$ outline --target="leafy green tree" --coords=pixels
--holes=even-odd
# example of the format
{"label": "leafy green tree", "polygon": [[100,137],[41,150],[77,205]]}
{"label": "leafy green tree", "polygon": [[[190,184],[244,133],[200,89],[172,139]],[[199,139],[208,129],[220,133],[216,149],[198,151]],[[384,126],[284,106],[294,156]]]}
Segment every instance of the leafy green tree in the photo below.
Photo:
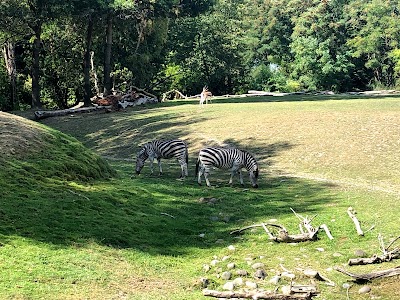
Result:
{"label": "leafy green tree", "polygon": [[353,57],[364,61],[364,67],[373,71],[372,85],[391,87],[395,84],[395,80],[396,52],[399,48],[400,36],[400,30],[399,1],[385,0],[370,0],[366,1],[354,0],[346,7],[348,31],[352,33],[346,44],[351,47]]}
{"label": "leafy green tree", "polygon": [[238,12],[232,1],[221,1],[214,6],[212,12],[193,18],[182,18],[177,20],[170,36],[171,58],[170,66],[178,66],[182,74],[180,83],[178,88],[187,93],[192,94],[198,93],[205,84],[216,94],[221,94],[233,91],[239,91],[244,78],[244,70],[243,60],[241,56],[243,45],[238,37],[239,32],[238,19]]}
{"label": "leafy green tree", "polygon": [[[0,2],[0,27],[3,28],[0,32],[0,42],[3,46],[2,51],[4,59],[4,66],[8,76],[3,78],[8,83],[2,86],[8,87],[4,89],[4,94],[3,99],[0,103],[0,107],[6,110],[17,109],[19,108],[19,103],[17,89],[17,71],[15,59],[15,44],[20,37],[24,34],[22,18],[23,12],[19,9],[19,5],[18,1],[13,1],[9,0]],[[10,98],[6,96],[10,94]]]}
{"label": "leafy green tree", "polygon": [[337,91],[342,91],[350,88],[351,76],[354,67],[351,57],[349,49],[346,43],[347,35],[343,14],[343,7],[347,4],[347,0],[334,0],[332,1],[312,1],[312,5],[306,8],[294,21],[294,27],[292,37],[291,50],[294,56],[294,61],[292,65],[292,76],[300,81],[304,88],[309,89],[331,89]]}

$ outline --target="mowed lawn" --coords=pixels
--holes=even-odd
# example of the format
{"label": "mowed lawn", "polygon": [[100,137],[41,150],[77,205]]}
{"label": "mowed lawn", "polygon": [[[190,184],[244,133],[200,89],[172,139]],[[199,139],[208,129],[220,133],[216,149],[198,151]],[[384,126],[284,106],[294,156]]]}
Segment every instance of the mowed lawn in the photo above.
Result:
{"label": "mowed lawn", "polygon": [[[346,262],[355,256],[355,250],[364,250],[367,256],[380,253],[377,235],[382,234],[386,243],[400,235],[399,221],[400,217],[400,97],[292,96],[227,99],[214,99],[212,104],[201,109],[196,101],[173,101],[154,106],[140,107],[107,114],[86,114],[44,119],[42,123],[75,137],[87,147],[104,157],[118,171],[118,177],[105,181],[61,183],[59,187],[53,186],[47,191],[34,191],[36,198],[56,205],[44,213],[38,204],[35,211],[37,219],[27,223],[22,220],[14,220],[13,227],[22,229],[21,234],[7,235],[3,228],[0,252],[1,278],[9,276],[11,281],[0,280],[0,296],[12,299],[109,299],[202,299],[199,278],[209,278],[211,288],[220,290],[225,281],[219,276],[229,262],[249,271],[247,279],[258,282],[260,288],[275,290],[268,280],[285,268],[296,273],[295,283],[310,284],[310,280],[302,276],[301,269],[314,268],[336,283],[333,287],[318,281],[319,299],[346,299],[346,289],[342,287],[350,278],[332,269],[338,266],[355,273],[364,273],[396,267],[399,261],[375,265],[348,267]],[[227,171],[214,170],[210,177],[213,187],[198,186],[195,180],[194,167],[198,150],[207,145],[235,146],[249,151],[258,159],[260,167],[259,189],[251,189],[246,172],[245,189],[240,186],[236,177],[233,187],[226,186],[230,176]],[[134,175],[135,154],[142,143],[157,138],[180,138],[188,142],[190,159],[189,178],[179,182],[179,168],[175,161],[163,161],[164,173],[163,177],[149,176],[148,163],[140,176]],[[313,225],[327,224],[335,238],[331,242],[322,231],[318,241],[296,244],[273,244],[261,228],[246,231],[240,235],[230,235],[231,230],[262,222],[273,222],[284,225],[292,233],[298,233],[298,220],[291,209],[304,216],[316,216]],[[350,299],[400,299],[399,277],[374,281],[368,285],[373,289],[369,294],[361,295],[357,292],[361,286],[353,283],[348,291]],[[255,281],[247,261],[263,262],[268,276],[264,281]],[[346,211],[351,205],[357,212],[366,236],[359,237]],[[201,197],[213,197],[218,200],[213,204],[201,203]],[[203,268],[215,259],[221,261],[207,272]],[[288,280],[282,279],[278,287],[289,284]],[[42,222],[53,219],[44,230]],[[24,218],[27,214],[20,213],[19,218]],[[23,197],[30,198],[28,190]]]}

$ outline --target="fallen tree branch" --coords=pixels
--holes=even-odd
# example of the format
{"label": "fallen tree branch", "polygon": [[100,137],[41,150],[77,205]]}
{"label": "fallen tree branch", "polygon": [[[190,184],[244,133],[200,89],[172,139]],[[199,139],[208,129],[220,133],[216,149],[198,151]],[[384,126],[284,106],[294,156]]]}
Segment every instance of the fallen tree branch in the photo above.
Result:
{"label": "fallen tree branch", "polygon": [[35,118],[36,120],[43,119],[48,117],[61,116],[76,113],[83,113],[99,111],[105,111],[112,108],[112,106],[96,106],[92,107],[86,107],[74,109],[54,110],[42,110],[36,111],[34,112]]}
{"label": "fallen tree branch", "polygon": [[392,240],[386,248],[387,251],[396,241],[400,239],[400,236],[398,236],[398,237]]}
{"label": "fallen tree branch", "polygon": [[[287,243],[296,242],[313,241],[317,239],[316,231],[310,235],[309,233],[303,233],[290,235],[285,227],[281,225],[275,224],[265,223],[261,223],[263,224],[258,224],[252,225],[239,229],[230,232],[230,234],[235,234],[240,233],[245,230],[257,227],[263,227],[269,237],[269,239],[278,242],[283,242]],[[278,228],[278,234],[279,235],[275,236],[268,230],[267,226],[270,226]]]}
{"label": "fallen tree branch", "polygon": [[320,228],[324,230],[330,240],[333,240],[334,239],[330,232],[330,231],[327,226],[326,224],[323,224],[319,226]]}
{"label": "fallen tree branch", "polygon": [[341,268],[335,267],[337,268],[333,268],[338,271],[355,279],[355,281],[359,283],[363,283],[371,280],[380,278],[396,276],[396,275],[400,275],[400,266],[394,268],[370,273],[362,274],[357,274],[349,272]]}
{"label": "fallen tree branch", "polygon": [[[297,213],[291,208],[290,208],[296,216],[301,221],[299,226],[301,233],[297,234],[289,234],[287,229],[282,225],[267,223],[256,224],[252,225],[242,228],[231,231],[230,235],[240,233],[248,229],[258,227],[262,227],[270,239],[277,242],[294,243],[308,241],[315,241],[317,238],[317,234],[319,229],[323,229],[331,240],[334,239],[325,223],[320,226],[315,228],[311,225],[311,221],[315,218],[315,216],[311,218],[304,217]],[[274,235],[268,228],[267,226],[278,228],[278,233]]]}
{"label": "fallen tree branch", "polygon": [[307,299],[311,299],[315,294],[310,292],[304,293],[293,293],[289,295],[281,294],[277,294],[266,291],[220,291],[204,289],[203,291],[203,295],[218,298],[224,298],[228,299],[237,298],[258,299],[279,300],[288,300]]}
{"label": "fallen tree branch", "polygon": [[360,223],[356,216],[356,211],[351,207],[350,206],[347,210],[347,212],[350,218],[351,218],[355,225],[358,235],[363,236],[364,234],[361,228]]}
{"label": "fallen tree branch", "polygon": [[400,258],[400,248],[396,248],[390,251],[389,250],[389,249],[394,243],[395,242],[400,239],[400,236],[391,241],[388,246],[385,246],[382,235],[380,233],[378,236],[378,241],[380,245],[381,250],[383,254],[381,255],[374,254],[372,257],[368,258],[355,258],[349,259],[348,264],[350,266],[357,265],[376,264],[384,262],[388,262],[394,259]]}
{"label": "fallen tree branch", "polygon": [[164,93],[163,94],[161,102],[165,102],[166,101],[168,96],[171,94],[175,93],[174,99],[185,99],[189,98],[178,90],[174,89],[169,91],[168,91]]}

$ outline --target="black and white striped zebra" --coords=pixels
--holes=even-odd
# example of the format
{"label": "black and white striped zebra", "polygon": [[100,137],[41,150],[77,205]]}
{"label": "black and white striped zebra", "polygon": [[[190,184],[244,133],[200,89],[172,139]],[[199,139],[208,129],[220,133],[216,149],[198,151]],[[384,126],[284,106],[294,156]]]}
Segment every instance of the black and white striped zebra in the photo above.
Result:
{"label": "black and white striped zebra", "polygon": [[196,166],[196,173],[198,177],[198,182],[201,186],[201,176],[204,175],[207,186],[211,186],[208,178],[211,168],[215,167],[223,169],[231,169],[231,175],[229,183],[231,186],[233,182],[233,176],[237,173],[239,174],[240,182],[243,187],[244,184],[241,169],[244,168],[249,172],[251,184],[254,188],[258,187],[257,181],[259,172],[258,164],[253,156],[249,153],[245,151],[234,148],[208,147],[200,150]]}
{"label": "black and white striped zebra", "polygon": [[153,163],[154,159],[157,159],[160,175],[162,174],[161,158],[166,159],[176,158],[181,166],[181,178],[187,176],[188,176],[188,153],[187,146],[185,142],[181,140],[153,140],[143,145],[142,149],[137,153],[136,168],[136,173],[139,175],[148,157],[150,160],[150,164],[151,174],[153,174]]}

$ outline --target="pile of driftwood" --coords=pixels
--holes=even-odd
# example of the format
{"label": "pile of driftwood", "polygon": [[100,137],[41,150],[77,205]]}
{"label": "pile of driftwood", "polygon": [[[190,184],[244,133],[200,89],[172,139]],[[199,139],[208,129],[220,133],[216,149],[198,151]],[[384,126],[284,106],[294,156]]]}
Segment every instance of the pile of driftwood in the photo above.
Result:
{"label": "pile of driftwood", "polygon": [[125,109],[129,106],[136,106],[145,104],[150,103],[158,103],[158,98],[152,94],[145,91],[136,87],[131,87],[130,92],[123,94],[121,93],[117,93],[103,97],[97,95],[91,99],[93,106],[87,107],[82,107],[83,103],[75,107],[67,109],[59,110],[43,110],[35,111],[35,119],[41,119],[51,117],[60,116],[77,113],[96,112],[109,112],[113,110]]}
{"label": "pile of driftwood", "polygon": [[[304,217],[297,213],[291,208],[292,211],[300,221],[299,227],[301,232],[298,234],[289,234],[288,230],[282,225],[275,224],[271,223],[266,223],[256,224],[232,231],[230,234],[235,234],[243,232],[245,230],[257,227],[261,227],[264,229],[270,240],[277,241],[275,242],[293,243],[309,241],[314,241],[317,239],[317,235],[320,229],[323,229],[331,241],[333,238],[326,224],[323,224],[317,227],[313,227],[311,224],[312,220],[316,217],[309,218],[308,216]],[[277,228],[278,232],[275,234],[267,227]]]}

